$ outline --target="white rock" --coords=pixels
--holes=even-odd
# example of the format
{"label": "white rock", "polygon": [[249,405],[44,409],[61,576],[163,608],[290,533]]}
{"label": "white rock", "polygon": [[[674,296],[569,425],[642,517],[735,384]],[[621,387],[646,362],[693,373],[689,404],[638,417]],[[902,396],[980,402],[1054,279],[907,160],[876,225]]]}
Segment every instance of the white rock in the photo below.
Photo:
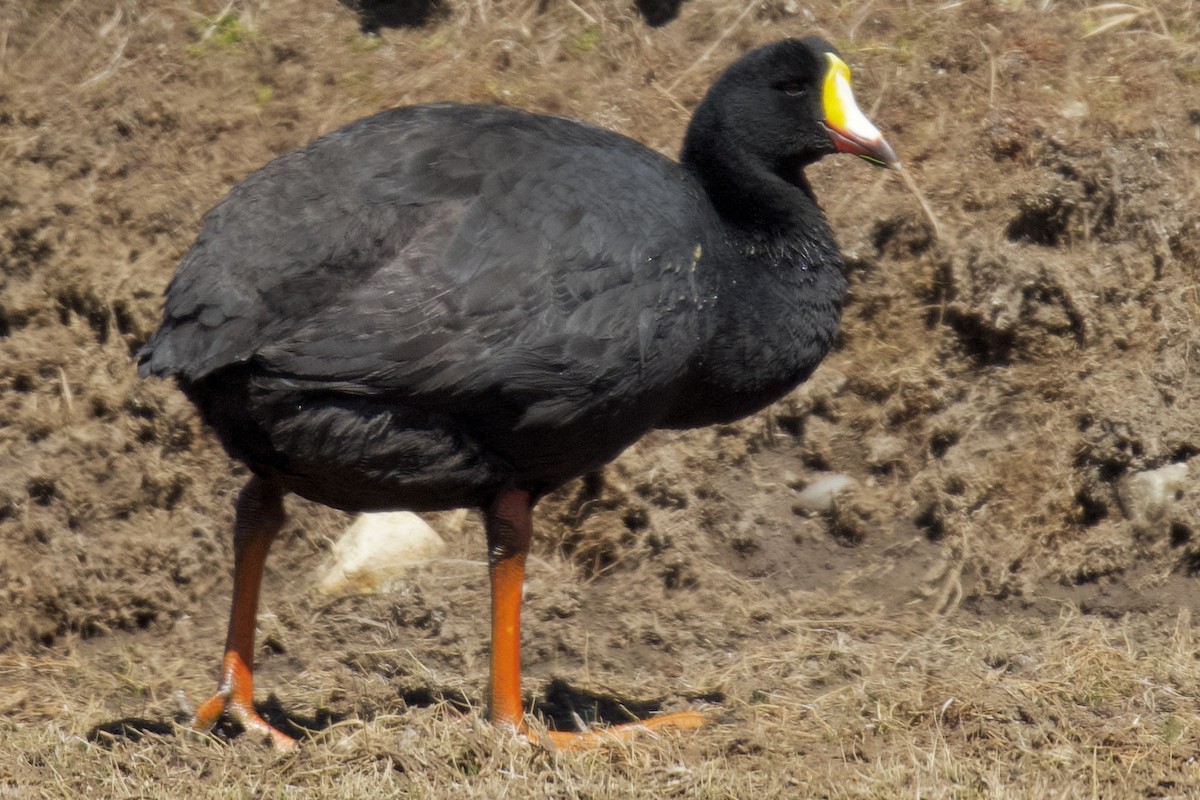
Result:
{"label": "white rock", "polygon": [[1126,517],[1140,533],[1157,533],[1170,523],[1173,507],[1181,497],[1188,481],[1189,469],[1187,463],[1175,463],[1153,470],[1130,474],[1122,478],[1118,483],[1117,490],[1122,509]]}
{"label": "white rock", "polygon": [[1086,102],[1080,100],[1069,103],[1061,109],[1061,114],[1064,118],[1073,120],[1082,118],[1088,115],[1089,108]]}
{"label": "white rock", "polygon": [[796,506],[810,513],[828,513],[832,508],[836,496],[843,492],[858,486],[858,481],[849,475],[834,473],[824,476],[812,482],[800,492],[795,499]]}
{"label": "white rock", "polygon": [[325,594],[366,594],[383,590],[389,582],[403,574],[406,568],[417,562],[437,557],[445,551],[445,544],[439,535],[417,515],[409,512],[387,512],[360,515],[333,545],[331,557],[319,571],[317,579],[318,589]]}

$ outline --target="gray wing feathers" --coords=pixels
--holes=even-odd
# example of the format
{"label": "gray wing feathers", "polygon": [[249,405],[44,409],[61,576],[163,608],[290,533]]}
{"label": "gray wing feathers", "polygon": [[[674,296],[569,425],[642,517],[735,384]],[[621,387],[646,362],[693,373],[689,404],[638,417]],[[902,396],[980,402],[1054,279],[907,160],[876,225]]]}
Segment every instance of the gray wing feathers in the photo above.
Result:
{"label": "gray wing feathers", "polygon": [[[669,311],[674,295],[690,290],[681,263],[690,262],[700,232],[678,229],[678,220],[694,219],[694,193],[676,166],[628,140],[589,126],[502,110],[480,110],[460,126],[431,108],[390,111],[280,158],[242,183],[207,215],[203,231],[168,289],[164,326],[142,352],[142,373],[180,374],[192,381],[224,365],[255,359],[264,374],[278,380],[322,384],[331,390],[403,397],[408,404],[453,407],[456,398],[491,394],[518,415],[588,413],[585,399],[620,382],[653,378],[648,353],[661,352],[664,363],[681,364],[677,351],[695,340],[695,332],[672,329]],[[653,339],[668,339],[666,348],[649,346]]]}

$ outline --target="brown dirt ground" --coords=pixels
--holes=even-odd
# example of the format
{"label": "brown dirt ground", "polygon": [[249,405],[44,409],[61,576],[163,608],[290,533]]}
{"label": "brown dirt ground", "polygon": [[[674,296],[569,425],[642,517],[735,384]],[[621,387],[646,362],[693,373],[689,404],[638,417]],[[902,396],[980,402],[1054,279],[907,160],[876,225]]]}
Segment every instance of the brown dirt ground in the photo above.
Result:
{"label": "brown dirt ground", "polygon": [[[357,8],[327,0],[31,0],[0,5],[0,797],[350,797],[378,793],[433,797],[1200,797],[1197,646],[1192,618],[1200,608],[1200,494],[1187,485],[1159,519],[1134,525],[1116,491],[1125,476],[1179,462],[1200,469],[1200,413],[1191,340],[1200,297],[1200,12],[1190,0],[1127,4],[1009,0],[905,3],[689,0],[673,22],[651,29],[626,0],[447,0]],[[899,176],[831,158],[810,174],[848,257],[852,291],[839,345],[811,382],[766,412],[729,427],[646,437],[597,479],[569,486],[542,504],[526,604],[525,661],[529,699],[556,720],[688,707],[711,708],[721,722],[701,732],[583,754],[544,753],[476,721],[486,685],[487,594],[478,521],[436,514],[451,556],[423,566],[394,594],[330,599],[314,593],[309,578],[346,519],[298,500],[268,568],[260,626],[259,698],[279,725],[312,730],[299,753],[280,757],[246,737],[191,738],[178,727],[178,691],[197,699],[211,690],[228,605],[231,502],[244,479],[170,384],[137,381],[129,355],[155,326],[160,293],[207,209],[252,168],[343,123],[391,105],[446,99],[497,102],[595,120],[673,155],[691,109],[720,67],[758,43],[816,32],[836,42],[855,69],[858,98],[896,147],[929,210]],[[824,518],[796,512],[796,491],[830,470],[855,476],[860,486]]]}

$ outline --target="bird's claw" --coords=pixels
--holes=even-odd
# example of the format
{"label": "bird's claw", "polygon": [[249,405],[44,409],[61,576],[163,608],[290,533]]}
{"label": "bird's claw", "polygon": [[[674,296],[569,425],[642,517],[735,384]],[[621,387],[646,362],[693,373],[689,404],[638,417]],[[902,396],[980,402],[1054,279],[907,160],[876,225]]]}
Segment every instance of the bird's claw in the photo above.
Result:
{"label": "bird's claw", "polygon": [[198,706],[191,718],[190,726],[192,730],[203,733],[211,730],[223,715],[227,715],[237,722],[248,732],[259,734],[267,738],[275,749],[281,752],[290,752],[298,746],[296,739],[272,726],[263,719],[248,701],[237,697],[230,687],[221,686],[216,693]]}

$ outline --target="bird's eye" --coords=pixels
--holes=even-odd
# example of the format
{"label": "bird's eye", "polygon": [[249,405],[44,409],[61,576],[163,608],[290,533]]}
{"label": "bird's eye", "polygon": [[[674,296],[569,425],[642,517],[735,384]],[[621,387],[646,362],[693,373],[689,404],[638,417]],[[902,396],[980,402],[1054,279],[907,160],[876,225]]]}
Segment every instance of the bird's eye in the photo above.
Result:
{"label": "bird's eye", "polygon": [[784,82],[786,83],[779,84],[777,88],[790,96],[799,96],[805,93],[805,88],[801,83],[795,82]]}

